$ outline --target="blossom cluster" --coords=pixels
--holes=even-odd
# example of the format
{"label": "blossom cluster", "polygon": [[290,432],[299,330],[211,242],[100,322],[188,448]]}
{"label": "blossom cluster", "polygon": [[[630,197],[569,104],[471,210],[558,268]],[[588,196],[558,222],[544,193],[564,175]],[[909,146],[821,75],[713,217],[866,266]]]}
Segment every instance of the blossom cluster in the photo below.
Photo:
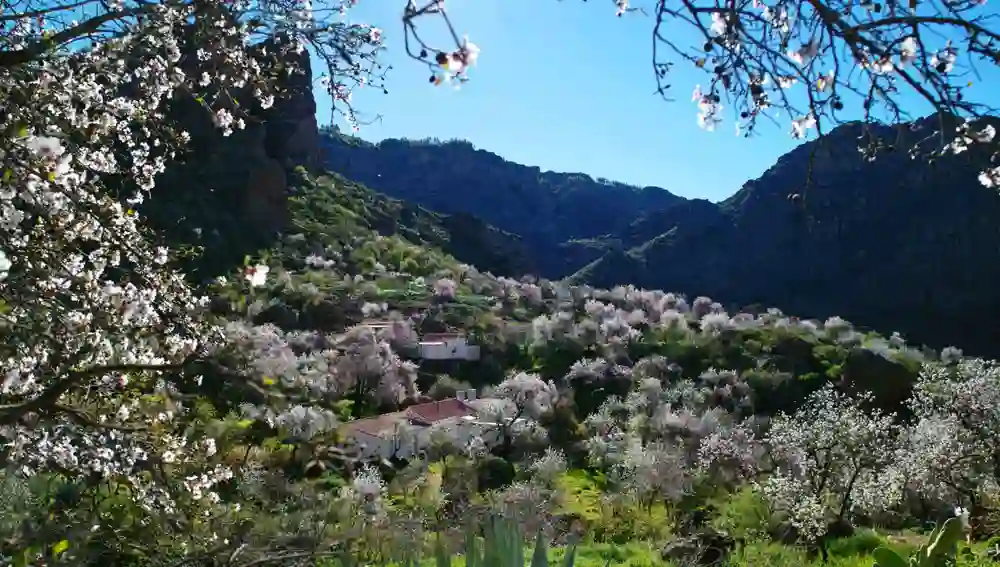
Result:
{"label": "blossom cluster", "polygon": [[[176,119],[180,99],[197,101],[224,136],[246,125],[246,112],[269,107],[283,94],[275,76],[300,72],[292,55],[306,46],[323,56],[340,90],[362,84],[381,41],[368,27],[321,19],[328,6],[250,1],[150,3],[124,1],[107,3],[50,3],[36,23],[13,7],[3,14],[4,44],[0,54],[0,339],[0,448],[7,464],[24,474],[46,473],[94,475],[129,484],[135,500],[152,510],[174,510],[176,497],[167,495],[161,476],[148,472],[163,463],[178,470],[189,499],[211,501],[213,487],[233,474],[226,467],[209,464],[216,452],[194,437],[189,392],[219,378],[207,359],[224,354],[233,343],[258,350],[249,368],[228,369],[223,379],[236,383],[268,376],[276,380],[295,380],[323,393],[317,374],[335,358],[315,346],[305,360],[271,329],[218,326],[209,315],[209,301],[176,269],[175,255],[147,231],[141,212],[146,201],[169,197],[157,183],[160,174],[189,150],[190,135]],[[339,368],[370,366],[367,351],[336,359]],[[269,276],[265,265],[246,272],[248,287],[262,286]],[[391,373],[413,374],[405,364],[391,365]],[[298,416],[295,409],[265,407],[259,409]],[[335,0],[334,10],[342,11],[350,5]],[[409,395],[387,386],[393,396]]]}

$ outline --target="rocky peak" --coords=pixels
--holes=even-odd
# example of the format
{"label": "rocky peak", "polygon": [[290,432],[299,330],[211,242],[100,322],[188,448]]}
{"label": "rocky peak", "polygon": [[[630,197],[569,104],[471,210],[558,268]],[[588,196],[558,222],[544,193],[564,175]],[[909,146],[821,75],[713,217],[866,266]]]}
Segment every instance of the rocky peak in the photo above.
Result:
{"label": "rocky peak", "polygon": [[319,134],[312,88],[312,74],[308,52],[296,52],[280,39],[272,39],[259,45],[255,53],[264,68],[280,75],[279,91],[271,108],[262,109],[251,92],[230,92],[234,114],[245,119],[246,128],[225,136],[214,125],[211,117],[198,102],[190,98],[174,101],[171,111],[181,127],[191,135],[190,150],[170,166],[159,181],[159,190],[171,193],[168,197],[153,199],[143,212],[157,228],[176,244],[203,246],[207,254],[195,269],[211,276],[212,266],[226,265],[271,242],[290,220],[287,203],[297,166],[312,171],[319,165]]}

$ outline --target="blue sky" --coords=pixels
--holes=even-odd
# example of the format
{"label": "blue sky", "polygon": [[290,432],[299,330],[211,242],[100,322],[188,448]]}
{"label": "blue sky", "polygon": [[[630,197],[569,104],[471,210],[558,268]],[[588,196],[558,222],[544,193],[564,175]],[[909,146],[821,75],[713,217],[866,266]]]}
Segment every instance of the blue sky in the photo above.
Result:
{"label": "blue sky", "polygon": [[[706,82],[704,73],[680,62],[669,75],[675,101],[667,102],[654,93],[655,81],[651,65],[651,18],[633,13],[616,19],[611,0],[448,0],[449,12],[460,34],[465,32],[483,50],[469,82],[459,90],[429,85],[427,68],[405,56],[400,16],[405,0],[361,0],[349,16],[352,21],[370,23],[384,29],[386,50],[382,60],[394,66],[387,78],[388,96],[373,88],[355,92],[355,105],[368,119],[381,114],[381,121],[362,128],[361,137],[374,141],[390,137],[464,139],[515,162],[563,172],[577,172],[643,186],[660,186],[682,196],[722,200],[738,190],[744,182],[758,177],[782,155],[795,146],[787,125],[762,124],[756,138],[737,137],[730,108],[725,109],[726,122],[714,132],[705,132],[697,126],[695,105],[689,100],[694,85]],[[320,123],[330,123],[330,103],[324,94],[317,93]],[[449,45],[439,29],[427,28],[427,39],[439,38],[441,47]],[[689,32],[679,25],[670,31],[675,36]]]}

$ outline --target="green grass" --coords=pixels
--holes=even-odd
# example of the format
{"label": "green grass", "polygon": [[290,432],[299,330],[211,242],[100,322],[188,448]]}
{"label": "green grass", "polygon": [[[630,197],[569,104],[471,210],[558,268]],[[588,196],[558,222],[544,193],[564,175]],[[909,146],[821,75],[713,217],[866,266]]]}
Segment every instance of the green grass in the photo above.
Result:
{"label": "green grass", "polygon": [[[809,559],[805,550],[798,547],[773,543],[752,544],[738,550],[729,557],[726,567],[872,567],[874,560],[867,546],[873,541],[883,541],[876,535],[870,532],[835,542],[831,547],[829,560],[824,564],[820,558]],[[629,542],[624,544],[600,543],[581,543],[577,548],[574,567],[688,567],[662,560],[657,546],[651,543]],[[959,553],[958,567],[985,567],[996,565],[982,556],[982,546],[975,546],[967,553]],[[559,547],[549,550],[549,564],[555,566],[561,565],[568,548]],[[420,561],[420,567],[437,567],[434,558],[430,554]],[[451,567],[465,567],[463,556],[455,556]],[[526,566],[530,560],[533,548],[526,545],[525,550]]]}
{"label": "green grass", "polygon": [[[616,544],[582,544],[577,547],[574,567],[642,567],[672,567],[660,559],[659,553],[652,545],[639,542],[632,542],[624,545]],[[564,547],[549,549],[549,563],[553,566],[560,566],[568,550]],[[419,562],[420,567],[438,567],[434,557],[429,554]],[[452,567],[465,567],[465,559],[461,556],[455,556],[452,563]],[[534,547],[525,545],[525,553],[526,566],[530,561]],[[325,567],[340,567],[334,563],[321,563]],[[400,567],[394,563],[391,567]]]}
{"label": "green grass", "polygon": [[[611,566],[628,567],[655,567],[667,565],[660,559],[659,551],[651,545],[637,542],[631,542],[626,544],[585,544],[578,547],[574,565],[580,567],[604,567],[610,562]],[[558,548],[549,552],[550,564],[560,565],[567,550],[563,548]]]}
{"label": "green grass", "polygon": [[[872,567],[874,560],[870,553],[853,547],[857,542],[852,542],[857,536],[834,543],[831,547],[829,560],[824,564],[819,558],[809,560],[804,549],[796,547],[778,544],[767,544],[751,545],[736,552],[730,559],[730,566],[738,567]],[[957,563],[958,567],[984,567],[996,565],[982,555],[983,546],[973,546],[964,552],[960,551]],[[888,546],[899,549],[896,545]]]}

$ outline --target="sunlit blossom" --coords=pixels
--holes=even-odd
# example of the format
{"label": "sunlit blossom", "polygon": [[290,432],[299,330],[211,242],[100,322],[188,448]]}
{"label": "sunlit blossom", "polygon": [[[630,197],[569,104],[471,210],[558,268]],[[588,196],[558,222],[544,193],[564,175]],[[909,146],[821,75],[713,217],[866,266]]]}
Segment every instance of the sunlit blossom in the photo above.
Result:
{"label": "sunlit blossom", "polygon": [[815,127],[817,123],[816,118],[811,114],[796,119],[792,121],[792,136],[795,138],[803,138],[809,130]]}
{"label": "sunlit blossom", "polygon": [[3,281],[7,276],[12,265],[12,264],[4,252],[0,249],[0,281]]}
{"label": "sunlit blossom", "polygon": [[39,157],[47,159],[55,159],[61,157],[65,151],[59,139],[51,136],[38,136],[31,137],[27,140],[26,144],[29,150]]}
{"label": "sunlit blossom", "polygon": [[899,65],[902,68],[914,62],[917,56],[917,44],[916,40],[913,36],[909,36],[900,44]]}
{"label": "sunlit blossom", "polygon": [[269,270],[269,267],[265,265],[259,265],[246,268],[244,275],[251,287],[258,287],[263,285],[267,282],[267,278]]}
{"label": "sunlit blossom", "polygon": [[799,49],[795,50],[789,51],[788,55],[790,59],[802,66],[806,66],[818,55],[819,49],[819,41],[813,37],[812,39],[802,45]]}

